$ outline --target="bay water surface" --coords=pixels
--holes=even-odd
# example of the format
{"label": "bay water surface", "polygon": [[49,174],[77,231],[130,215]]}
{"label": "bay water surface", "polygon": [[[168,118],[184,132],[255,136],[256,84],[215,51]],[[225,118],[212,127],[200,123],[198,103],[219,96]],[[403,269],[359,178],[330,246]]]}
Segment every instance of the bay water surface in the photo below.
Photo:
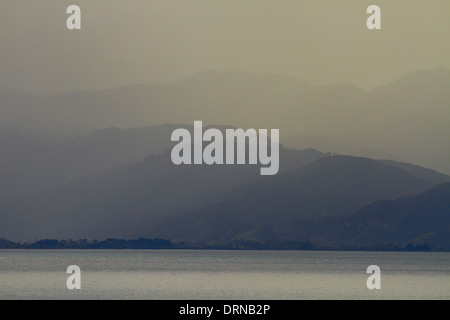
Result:
{"label": "bay water surface", "polygon": [[[345,299],[400,299],[404,300],[421,299],[450,299],[450,252],[360,252],[328,251],[261,251],[227,250],[0,250],[0,300],[25,299],[70,299],[85,300],[98,299],[207,300],[213,299],[224,300],[297,300],[324,299],[328,300]],[[66,283],[69,276],[66,272],[69,265],[78,265],[81,271],[81,290],[68,290]],[[381,289],[367,289],[366,281],[371,275],[366,272],[369,265],[378,265],[381,271]]]}

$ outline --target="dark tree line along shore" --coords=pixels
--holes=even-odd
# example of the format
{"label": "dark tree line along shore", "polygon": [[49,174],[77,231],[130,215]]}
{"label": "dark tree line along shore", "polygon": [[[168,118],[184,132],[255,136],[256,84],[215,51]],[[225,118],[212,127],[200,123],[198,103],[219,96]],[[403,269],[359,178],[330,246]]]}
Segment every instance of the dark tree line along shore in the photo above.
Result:
{"label": "dark tree line along shore", "polygon": [[396,245],[388,244],[380,246],[365,246],[353,247],[349,246],[337,247],[328,247],[316,245],[309,241],[295,241],[263,242],[237,240],[221,243],[190,243],[180,242],[176,243],[166,239],[161,239],[157,238],[151,239],[142,238],[130,240],[110,238],[101,241],[97,240],[89,240],[85,239],[73,240],[42,239],[31,243],[25,243],[15,242],[0,238],[0,249],[212,249],[235,250],[324,250],[357,251],[431,251],[429,244],[418,244],[414,245],[410,243],[402,247]]}

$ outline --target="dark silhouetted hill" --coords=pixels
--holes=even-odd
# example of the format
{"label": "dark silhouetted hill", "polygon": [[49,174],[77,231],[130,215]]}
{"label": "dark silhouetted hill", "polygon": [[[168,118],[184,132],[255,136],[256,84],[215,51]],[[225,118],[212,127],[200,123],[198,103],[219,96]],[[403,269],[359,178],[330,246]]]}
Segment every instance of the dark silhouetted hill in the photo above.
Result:
{"label": "dark silhouetted hill", "polygon": [[199,241],[227,241],[237,237],[260,240],[282,239],[286,236],[291,237],[287,231],[289,225],[305,221],[348,216],[361,207],[378,200],[391,199],[424,191],[434,185],[432,181],[416,178],[403,170],[370,159],[346,156],[334,156],[321,158],[307,165],[277,175],[264,181],[243,186],[237,189],[223,201],[200,209],[160,224],[153,230],[157,235],[176,240]]}
{"label": "dark silhouetted hill", "polygon": [[343,243],[349,245],[373,245],[392,244],[404,246],[410,243],[414,245],[426,243],[436,250],[443,249],[450,250],[450,183],[445,183],[426,191],[412,196],[391,200],[379,201],[363,207],[355,212],[349,219],[345,227],[340,233]]}

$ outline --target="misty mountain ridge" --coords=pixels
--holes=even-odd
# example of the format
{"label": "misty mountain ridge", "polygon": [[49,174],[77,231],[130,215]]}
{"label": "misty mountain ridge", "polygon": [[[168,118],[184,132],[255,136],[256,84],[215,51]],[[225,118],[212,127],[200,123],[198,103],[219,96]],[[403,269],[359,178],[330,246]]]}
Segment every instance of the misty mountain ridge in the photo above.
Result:
{"label": "misty mountain ridge", "polygon": [[435,249],[450,250],[450,183],[445,183],[424,192],[412,196],[404,197],[394,200],[384,200],[362,207],[351,216],[345,226],[340,231],[339,241],[347,245],[377,245],[390,243],[400,245],[410,243],[414,245],[426,243]]}
{"label": "misty mountain ridge", "polygon": [[123,130],[116,128],[110,128],[99,130],[87,135],[78,135],[62,138],[63,137],[48,138],[48,134],[15,128],[5,128],[0,131],[0,178],[0,202],[52,188],[78,178],[98,173],[128,163],[142,160],[151,153],[161,153],[175,143],[170,141],[171,132],[182,125],[162,125],[152,127],[134,128]]}
{"label": "misty mountain ridge", "polygon": [[[18,198],[27,194],[39,192],[67,183],[78,178],[99,173],[118,166],[137,161],[141,161],[150,154],[158,154],[173,146],[175,142],[170,141],[171,133],[178,128],[185,128],[192,132],[193,125],[171,124],[125,129],[114,127],[102,129],[89,134],[64,137],[54,136],[47,132],[42,132],[7,126],[0,126],[0,177],[0,202]],[[283,138],[280,143],[297,146],[297,149],[305,150],[317,140],[305,138],[302,144],[291,143],[293,139]],[[446,182],[447,176],[434,172],[433,181]],[[236,129],[235,127],[214,125],[204,127],[204,131],[212,127],[223,131],[228,128]],[[431,179],[431,169],[425,176]],[[413,168],[411,164],[400,168]],[[327,150],[326,145],[317,144]],[[383,158],[393,159],[389,155]],[[355,155],[349,151],[349,155]]]}
{"label": "misty mountain ridge", "polygon": [[[416,72],[376,89],[365,91],[352,85],[314,86],[293,78],[270,74],[260,75],[239,71],[221,72],[208,70],[174,83],[133,86],[94,92],[77,92],[54,95],[37,95],[0,91],[0,235],[14,240],[47,237],[65,238],[148,237],[160,236],[186,240],[217,241],[233,239],[301,239],[309,228],[318,242],[331,243],[327,235],[335,234],[339,243],[363,243],[342,240],[342,235],[332,227],[334,219],[347,219],[360,209],[378,201],[394,200],[420,193],[450,179],[439,171],[450,173],[450,109],[450,71],[440,68]],[[174,166],[170,160],[171,134],[174,129],[184,127],[191,130],[194,120],[202,120],[205,127],[229,128],[280,129],[282,148],[280,152],[280,172],[274,177],[259,177],[259,166]],[[448,232],[437,231],[433,241],[444,241]],[[398,232],[412,234],[414,225]],[[375,238],[368,238],[368,243],[376,243]],[[315,220],[323,221],[319,228]]]}
{"label": "misty mountain ridge", "polygon": [[266,224],[277,228],[285,227],[294,222],[327,217],[340,217],[349,215],[362,206],[378,200],[391,199],[420,192],[436,185],[429,180],[414,177],[403,170],[370,159],[346,156],[321,157],[307,165],[281,173],[262,182],[256,182],[239,187],[223,201],[167,221],[150,230],[159,236],[173,239],[193,241],[227,241],[249,232],[254,232]]}
{"label": "misty mountain ridge", "polygon": [[435,68],[418,70],[410,73],[400,78],[389,83],[389,84],[380,86],[370,91],[374,93],[384,91],[389,91],[393,93],[400,90],[410,90],[412,87],[423,88],[425,83],[428,90],[432,90],[436,93],[439,93],[448,89],[447,85],[450,78],[450,70],[446,69],[442,67],[437,67]]}
{"label": "misty mountain ridge", "polygon": [[443,183],[425,191],[416,194],[395,199],[377,201],[364,206],[347,216],[339,217],[326,217],[304,221],[296,221],[284,228],[277,228],[271,225],[266,225],[254,232],[252,236],[266,237],[270,234],[271,240],[286,241],[310,241],[314,244],[332,248],[356,248],[370,250],[374,248],[385,248],[385,250],[418,246],[427,247],[433,250],[450,250],[450,183]]}
{"label": "misty mountain ridge", "polygon": [[170,149],[159,155],[149,155],[145,160],[120,166],[92,176],[80,179],[48,191],[28,196],[0,205],[0,235],[10,239],[56,238],[90,238],[158,236],[169,235],[177,239],[190,233],[197,239],[207,239],[212,222],[215,226],[213,239],[235,236],[244,232],[249,232],[274,221],[282,225],[287,225],[294,220],[324,216],[345,216],[363,205],[377,200],[396,197],[424,190],[434,185],[431,181],[413,177],[401,169],[379,163],[369,159],[339,156],[330,157],[312,149],[300,151],[281,148],[280,153],[280,173],[275,176],[259,176],[259,165],[217,165],[207,166],[185,165],[175,166],[170,161]]}
{"label": "misty mountain ridge", "polygon": [[[257,74],[241,71],[220,72],[208,70],[174,83],[139,85],[93,92],[78,92],[50,95],[23,94],[16,92],[0,92],[0,125],[7,125],[30,129],[70,134],[91,132],[108,127],[131,128],[176,123],[190,125],[197,120],[202,120],[205,125],[217,124],[234,126],[240,128],[254,128],[279,129],[282,137],[303,134],[320,135],[338,142],[329,150],[323,150],[316,145],[302,146],[315,148],[323,152],[335,152],[348,155],[348,148],[355,150],[354,155],[384,158],[389,154],[389,159],[414,163],[450,174],[450,147],[448,142],[450,117],[450,76],[450,72],[443,67],[411,73],[391,83],[372,90],[365,91],[352,85],[314,86],[303,81],[285,76],[270,74]],[[347,150],[338,145],[348,146]],[[359,150],[370,150],[365,153]]]}
{"label": "misty mountain ridge", "polygon": [[[71,236],[76,239],[80,234],[84,237],[95,237],[117,235],[123,236],[131,234],[138,226],[151,224],[158,219],[197,208],[218,201],[238,186],[251,181],[265,179],[259,173],[260,165],[174,165],[170,158],[170,148],[163,153],[150,155],[143,161],[138,161],[113,168],[101,173],[78,179],[50,190],[26,196],[0,205],[0,233],[12,237],[38,237],[46,234],[59,237]],[[280,172],[311,162],[326,155],[312,149],[302,151],[280,148]]]}
{"label": "misty mountain ridge", "polygon": [[[125,164],[142,160],[150,154],[158,154],[177,143],[171,141],[171,134],[175,129],[182,128],[192,131],[193,125],[171,124],[124,129],[114,127],[102,129],[89,134],[64,137],[55,136],[46,132],[33,131],[14,127],[0,127],[0,177],[0,202],[9,200],[32,193],[43,191],[69,182],[78,178],[98,173]],[[213,127],[223,131],[232,126],[215,126]],[[211,127],[205,126],[204,131]]]}

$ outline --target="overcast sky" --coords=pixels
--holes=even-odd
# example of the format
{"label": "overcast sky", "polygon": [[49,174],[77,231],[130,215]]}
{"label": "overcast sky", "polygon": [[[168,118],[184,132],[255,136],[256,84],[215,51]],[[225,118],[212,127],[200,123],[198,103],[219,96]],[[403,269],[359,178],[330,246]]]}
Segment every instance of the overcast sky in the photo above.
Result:
{"label": "overcast sky", "polygon": [[[69,1],[45,0],[1,0],[0,5],[0,90],[14,90],[45,93],[84,90],[95,90],[142,83],[173,82],[206,69],[229,70],[245,70],[257,73],[277,73],[292,76],[317,85],[349,82],[366,89],[387,83],[415,70],[439,67],[450,68],[450,0],[344,0],[159,0],[75,0]],[[69,31],[66,27],[66,7],[71,4],[80,5],[82,12],[81,30]],[[366,7],[374,3],[381,7],[381,30],[370,31],[366,27]]]}

